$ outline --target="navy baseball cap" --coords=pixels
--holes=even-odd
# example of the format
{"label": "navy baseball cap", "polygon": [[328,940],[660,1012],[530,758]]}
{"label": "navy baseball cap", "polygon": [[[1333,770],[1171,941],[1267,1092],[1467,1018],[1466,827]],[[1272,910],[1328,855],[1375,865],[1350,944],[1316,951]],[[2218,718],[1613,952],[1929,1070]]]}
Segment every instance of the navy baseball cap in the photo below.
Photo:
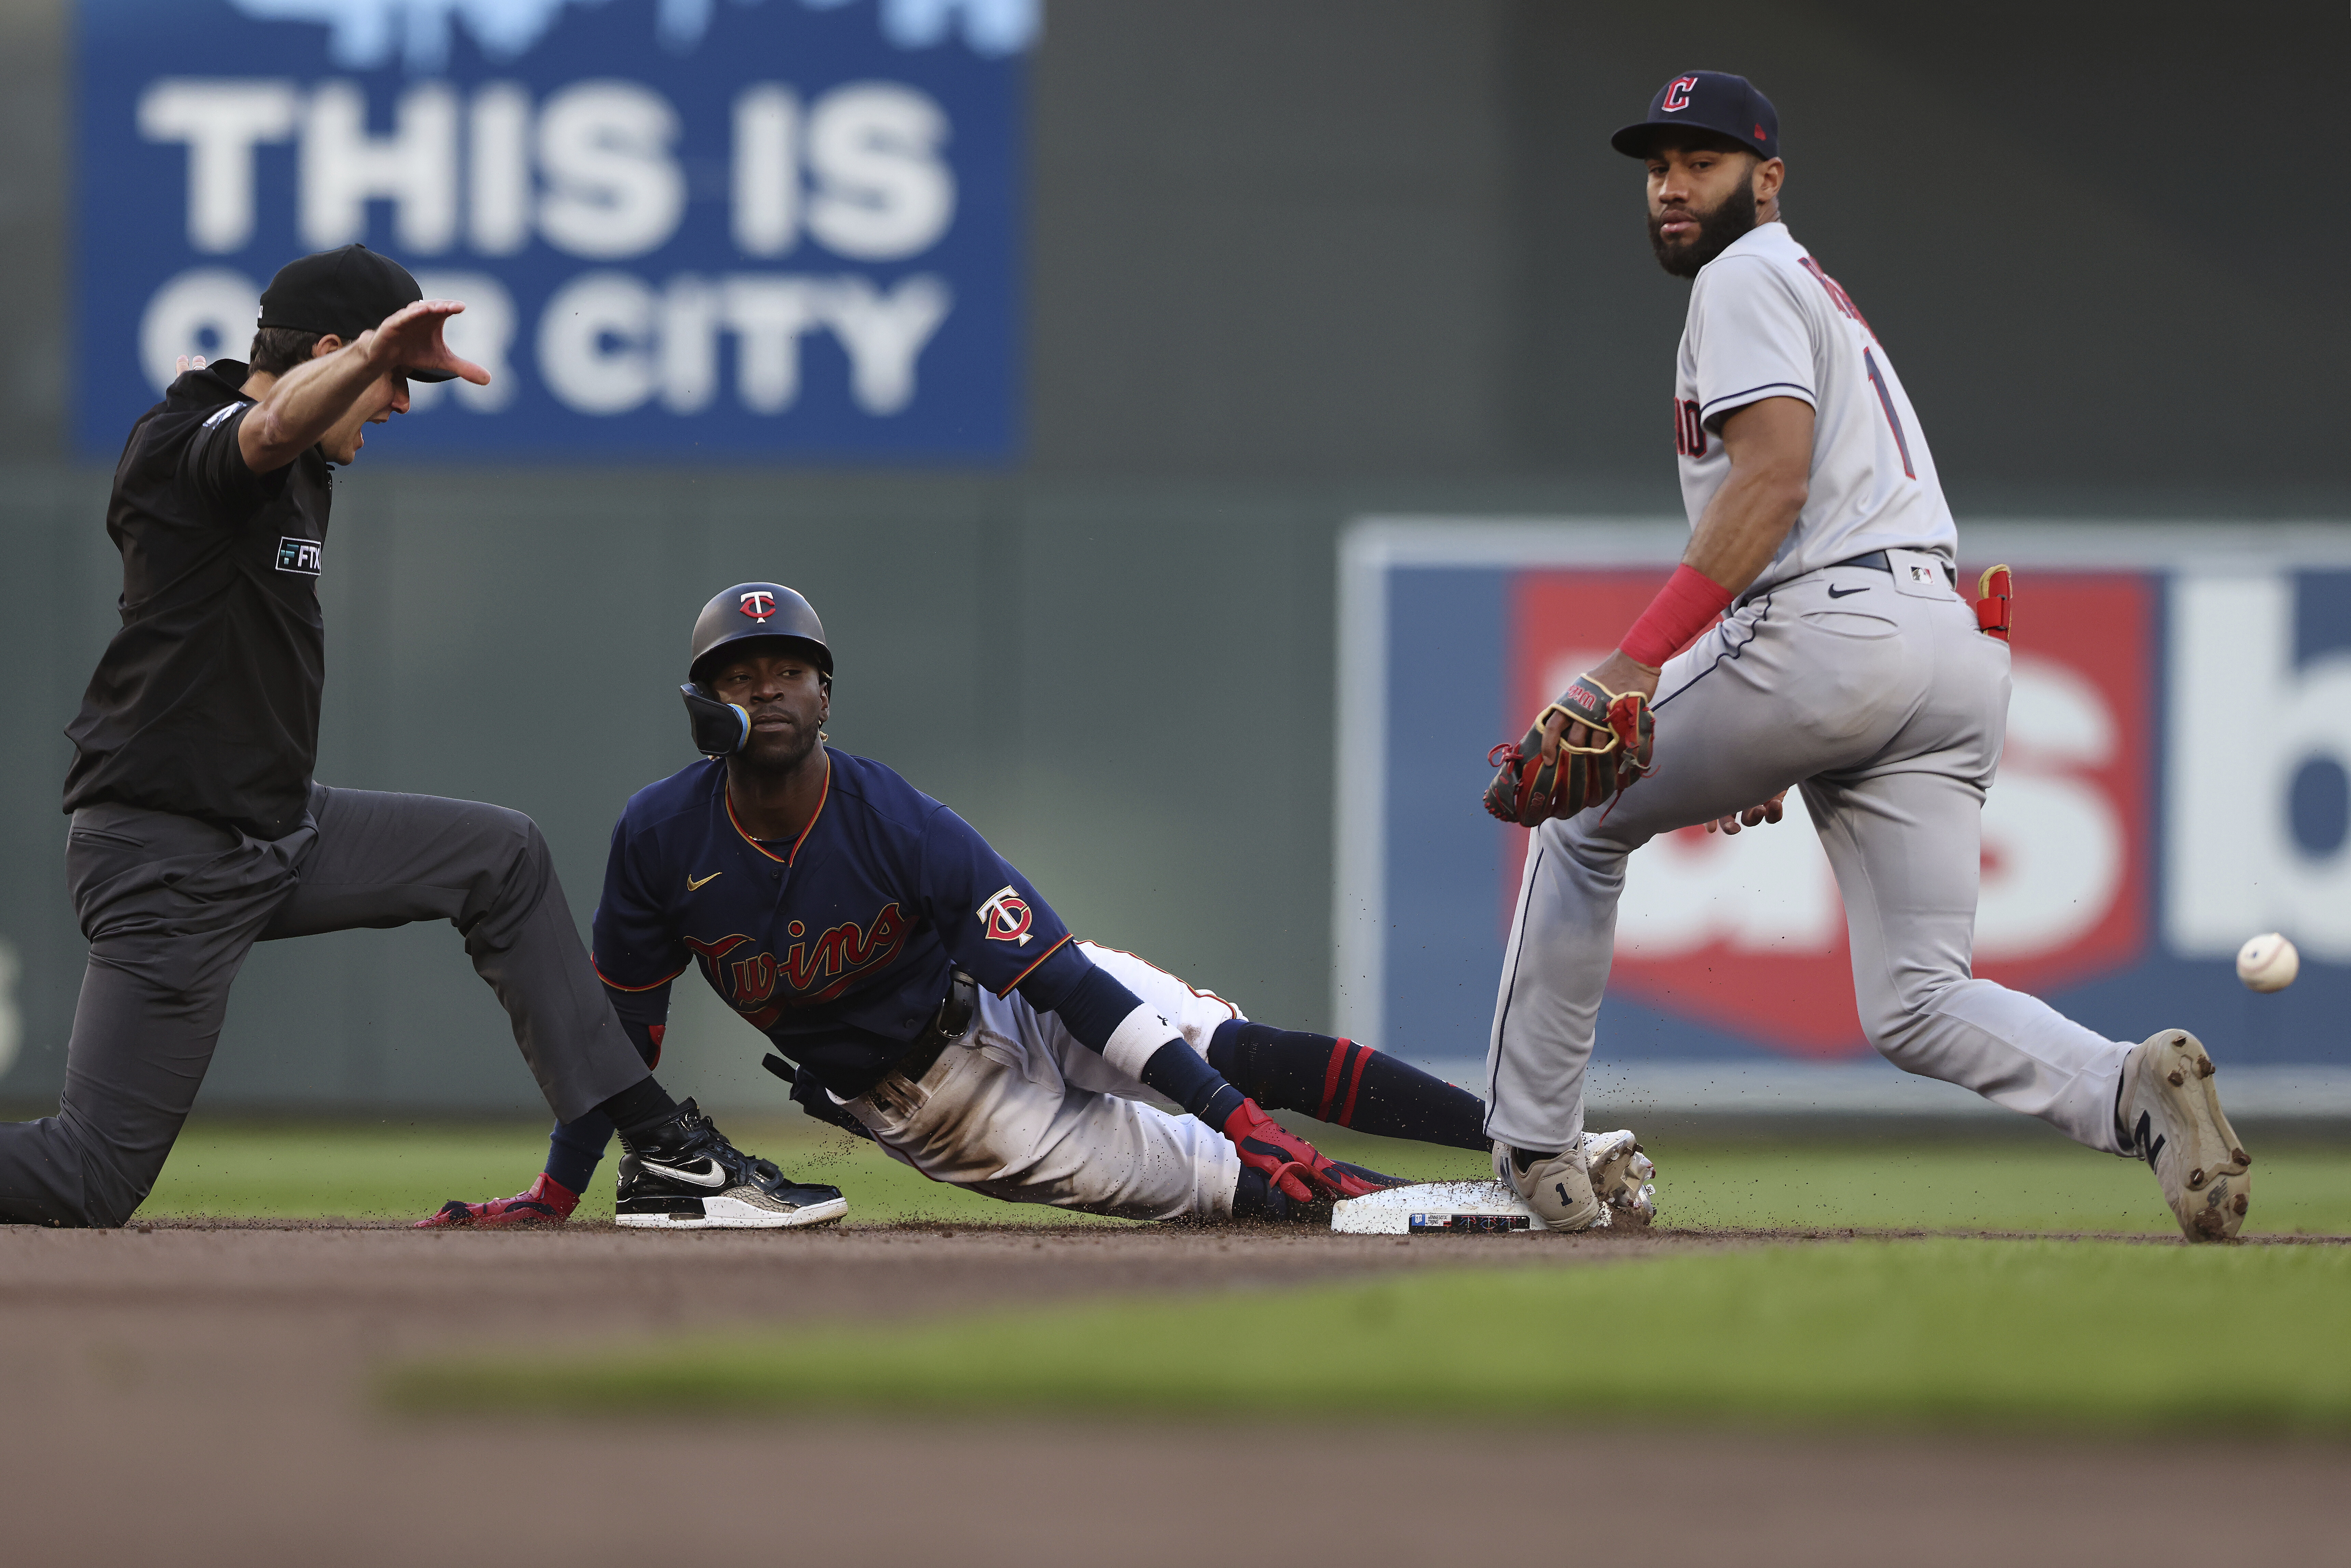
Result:
{"label": "navy baseball cap", "polygon": [[1769,100],[1742,76],[1711,71],[1691,71],[1674,78],[1652,99],[1646,119],[1614,132],[1611,147],[1627,156],[1646,157],[1658,129],[1690,125],[1724,136],[1767,160],[1779,157],[1777,112]]}
{"label": "navy baseball cap", "polygon": [[[256,326],[337,336],[349,342],[405,306],[423,298],[420,286],[403,266],[359,244],[298,258],[280,268],[260,298]],[[403,370],[409,380],[437,382],[455,379],[455,371]]]}

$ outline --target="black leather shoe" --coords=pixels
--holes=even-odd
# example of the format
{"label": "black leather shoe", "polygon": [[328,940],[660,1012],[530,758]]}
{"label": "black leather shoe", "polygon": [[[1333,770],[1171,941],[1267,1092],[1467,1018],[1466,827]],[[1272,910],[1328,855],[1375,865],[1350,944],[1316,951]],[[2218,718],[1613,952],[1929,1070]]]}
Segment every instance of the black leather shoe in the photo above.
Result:
{"label": "black leather shoe", "polygon": [[791,1183],[772,1162],[744,1155],[688,1099],[680,1105],[677,1116],[654,1137],[632,1145],[623,1139],[624,1153],[619,1167],[615,1223],[624,1227],[667,1228],[778,1228],[819,1226],[840,1221],[847,1213],[846,1200],[836,1186]]}

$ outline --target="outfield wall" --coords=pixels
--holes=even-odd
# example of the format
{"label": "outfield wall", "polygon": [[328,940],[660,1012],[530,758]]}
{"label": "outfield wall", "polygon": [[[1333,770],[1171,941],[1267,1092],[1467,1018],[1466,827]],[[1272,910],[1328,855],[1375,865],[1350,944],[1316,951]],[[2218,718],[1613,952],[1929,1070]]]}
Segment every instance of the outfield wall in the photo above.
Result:
{"label": "outfield wall", "polygon": [[[2109,526],[2018,521],[1962,529],[1962,582],[1996,561],[2017,569],[2012,695],[2002,768],[1986,805],[1976,973],[2034,993],[2117,1040],[2182,1025],[2209,1039],[2273,1113],[2351,1112],[2351,527]],[[1607,651],[1609,632],[1636,614],[1687,538],[1678,521],[1393,519],[1363,520],[1342,540],[1332,1011],[1345,1031],[1476,1082],[1529,835],[1473,810],[1487,749]],[[1729,838],[1692,828],[1652,841],[1631,860],[1597,1051],[1596,1096],[1699,1107],[1745,1099],[1778,1109],[1928,1108],[1946,1101],[1876,1063],[1855,1012],[1844,909],[1808,815],[1792,798],[1784,822]],[[2253,996],[2235,980],[2232,957],[2246,937],[2285,931],[2304,955],[2299,983],[2277,996]]]}
{"label": "outfield wall", "polygon": [[[2351,517],[2334,404],[2304,373],[2351,351],[2351,295],[2311,286],[2313,261],[2346,249],[2346,209],[2306,200],[2298,166],[2199,131],[2138,155],[2085,159],[2074,126],[2134,124],[2150,100],[2182,106],[2195,128],[2257,124],[2283,145],[2325,142],[2326,95],[2278,89],[2276,62],[2333,59],[2346,45],[2339,10],[2296,3],[2225,15],[2175,0],[2135,7],[1997,1],[1959,16],[1849,1],[1708,0],[1655,14],[1525,0],[1048,0],[1016,94],[965,96],[923,43],[864,64],[1020,151],[995,238],[1017,269],[1008,289],[919,256],[877,262],[877,290],[925,270],[1007,309],[1013,407],[967,461],[942,423],[923,459],[846,455],[685,448],[651,467],[633,423],[682,420],[659,400],[600,418],[640,441],[434,456],[427,423],[477,417],[451,404],[385,431],[341,479],[325,577],[329,674],[320,774],[332,781],[490,797],[538,816],[583,915],[620,800],[688,757],[670,684],[691,611],[725,581],[778,574],[812,593],[844,654],[839,737],[953,800],[1042,883],[1072,921],[1299,1025],[1332,1023],[1331,780],[1338,538],[1352,517],[1670,517],[1677,504],[1666,404],[1685,287],[1657,273],[1640,238],[1636,174],[1604,138],[1693,53],[1752,73],[1782,108],[1794,227],[1862,302],[1903,368],[1961,518],[2241,519],[2250,542],[2283,519]],[[0,1009],[0,1098],[34,1104],[55,1094],[83,955],[62,888],[64,727],[112,623],[117,567],[102,530],[105,440],[85,390],[125,374],[123,326],[172,278],[217,264],[258,278],[273,257],[191,241],[187,144],[125,132],[165,57],[98,104],[61,0],[0,0],[0,948],[16,970]],[[677,277],[847,268],[813,227],[783,255],[733,256],[731,130],[661,40],[659,0],[561,8],[644,57],[532,56],[482,72],[255,52],[255,76],[290,83],[297,117],[257,154],[253,232],[290,243],[383,165],[302,186],[302,148],[360,145],[326,84],[359,82],[374,138],[447,77],[465,138],[493,81],[524,82],[536,114],[590,72],[647,81],[679,110],[686,214],[666,249],[562,269],[475,214],[475,180],[360,204],[367,242],[402,254],[435,191],[456,200],[455,238],[421,261],[500,277],[519,308],[603,265],[667,290]],[[352,934],[259,951],[238,988],[205,1104],[519,1109],[534,1092],[489,999],[439,929]],[[671,1075],[747,1099],[768,1092],[751,1038],[721,1018],[673,1034]],[[151,159],[110,229],[89,223],[109,157]],[[799,68],[780,57],[712,78],[726,103]],[[776,26],[794,0],[703,7],[726,28]],[[190,0],[193,11],[292,16],[338,8]],[[1491,976],[1465,991],[1462,1028],[1482,1030]],[[875,25],[883,0],[852,0],[826,25]],[[184,71],[217,78],[231,66],[191,45]],[[726,361],[715,406],[743,395],[739,365]],[[807,114],[841,82],[805,82]]]}

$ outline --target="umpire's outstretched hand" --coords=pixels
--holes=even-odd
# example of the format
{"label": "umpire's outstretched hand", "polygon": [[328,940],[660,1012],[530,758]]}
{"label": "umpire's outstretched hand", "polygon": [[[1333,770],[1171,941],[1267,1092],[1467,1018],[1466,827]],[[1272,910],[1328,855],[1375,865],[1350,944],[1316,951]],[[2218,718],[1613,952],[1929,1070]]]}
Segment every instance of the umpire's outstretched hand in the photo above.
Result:
{"label": "umpire's outstretched hand", "polygon": [[375,364],[385,370],[447,371],[478,386],[490,383],[490,371],[453,353],[443,340],[445,320],[466,308],[461,301],[421,298],[403,307],[370,331],[361,335],[356,346]]}

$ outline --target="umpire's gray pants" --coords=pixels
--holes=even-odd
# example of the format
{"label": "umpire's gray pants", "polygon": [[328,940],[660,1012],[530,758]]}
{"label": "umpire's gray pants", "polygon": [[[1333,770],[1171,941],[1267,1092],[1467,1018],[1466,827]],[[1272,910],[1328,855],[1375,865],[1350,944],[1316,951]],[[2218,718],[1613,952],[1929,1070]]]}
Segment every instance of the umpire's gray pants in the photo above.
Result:
{"label": "umpire's gray pants", "polygon": [[1980,811],[2003,742],[2010,679],[2007,645],[1979,632],[1971,610],[1953,593],[1899,594],[1888,572],[1841,565],[1781,585],[1747,603],[1664,668],[1656,707],[1656,771],[1606,807],[1535,829],[1506,952],[1489,1054],[1489,1134],[1523,1149],[1560,1150],[1583,1130],[1583,1092],[1629,855],[1657,834],[1718,819],[1799,784],[1846,905],[1859,1017],[1870,1043],[1904,1071],[1960,1084],[2004,1106],[2042,1118],[2088,1146],[2119,1153],[2115,1104],[2126,1044],[2107,1040],[2029,996],[1970,976],[1980,869]]}
{"label": "umpire's gray pants", "polygon": [[75,811],[67,849],[69,887],[90,953],[73,1026],[58,1114],[34,1122],[0,1125],[0,1222],[115,1227],[128,1219],[151,1191],[196,1094],[218,1039],[231,986],[254,941],[444,918],[463,934],[467,953],[509,1014],[520,1049],[556,1114],[570,1121],[648,1075],[589,965],[541,834],[527,815],[496,806],[423,796],[312,787],[305,825],[273,841],[182,816],[110,804]]}

